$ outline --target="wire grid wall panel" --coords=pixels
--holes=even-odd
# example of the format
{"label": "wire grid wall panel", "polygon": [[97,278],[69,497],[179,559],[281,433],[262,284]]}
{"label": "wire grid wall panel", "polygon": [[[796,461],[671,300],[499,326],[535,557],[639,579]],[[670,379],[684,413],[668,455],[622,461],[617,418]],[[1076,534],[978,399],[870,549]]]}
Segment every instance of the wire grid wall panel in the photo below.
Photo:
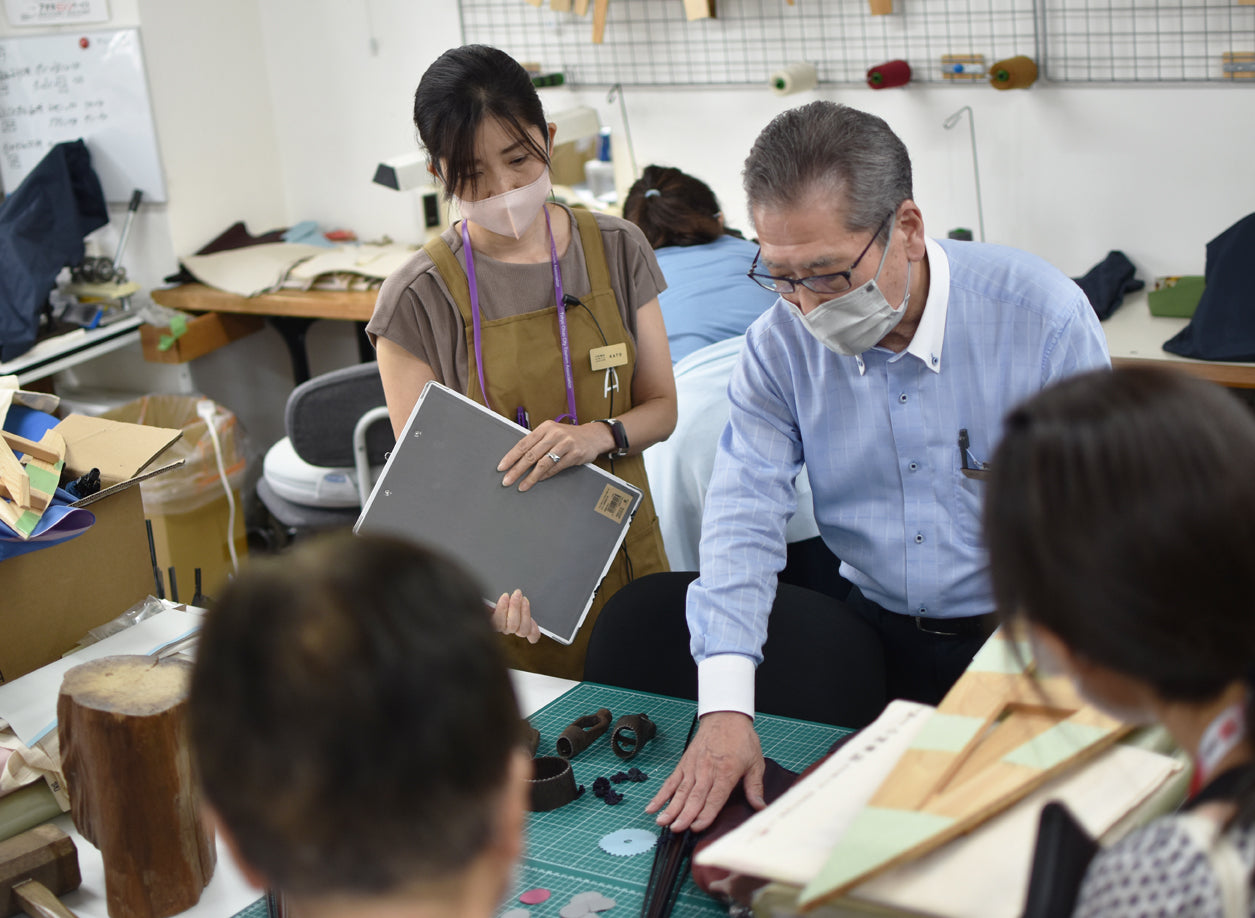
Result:
{"label": "wire grid wall panel", "polygon": [[1043,0],[1043,52],[1046,78],[1058,81],[1093,82],[1179,82],[1224,81],[1255,87],[1255,72],[1244,78],[1227,77],[1222,70],[1224,53],[1255,53],[1255,5],[1241,5],[1235,0]]}
{"label": "wire grid wall panel", "polygon": [[538,63],[546,72],[560,71],[573,84],[648,86],[697,85],[766,85],[772,73],[791,62],[806,61],[816,65],[821,84],[865,83],[867,69],[890,60],[904,59],[912,66],[912,81],[943,82],[941,57],[948,54],[982,54],[986,63],[1021,54],[1037,58],[1037,16],[1033,0],[896,0],[894,15],[870,16],[867,0],[799,0],[792,6],[781,0],[717,0],[717,18],[686,21],[682,0],[615,0],[609,3],[604,44],[592,44],[592,12],[584,16],[534,7],[523,0],[459,0],[464,42],[496,45],[520,61]]}

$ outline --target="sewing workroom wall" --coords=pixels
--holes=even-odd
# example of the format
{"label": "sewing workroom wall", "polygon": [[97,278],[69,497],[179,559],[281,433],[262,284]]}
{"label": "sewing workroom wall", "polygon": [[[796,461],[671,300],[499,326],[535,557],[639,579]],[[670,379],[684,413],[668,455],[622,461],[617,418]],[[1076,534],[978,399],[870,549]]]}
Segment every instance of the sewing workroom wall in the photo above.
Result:
{"label": "sewing workroom wall", "polygon": [[[1113,248],[1125,250],[1143,275],[1202,273],[1206,241],[1255,207],[1255,88],[1223,85],[1056,85],[1042,80],[1028,90],[997,92],[987,86],[920,84],[880,92],[843,83],[780,98],[762,87],[624,89],[636,161],[675,164],[706,179],[720,195],[729,224],[749,232],[739,172],[754,137],[776,112],[816,98],[835,99],[880,114],[905,139],[915,163],[917,195],[930,233],[941,237],[953,226],[978,226],[967,128],[945,131],[941,122],[965,104],[975,112],[987,239],[1035,251],[1071,275],[1081,274]],[[353,230],[362,238],[419,239],[419,199],[370,182],[378,161],[417,149],[410,115],[413,90],[424,69],[442,51],[462,41],[457,3],[445,0],[112,0],[110,27],[139,26],[170,203],[146,208],[132,235],[127,262],[133,276],[150,286],[175,269],[175,256],[192,252],[238,218],[256,232],[308,219]],[[291,383],[285,352],[269,329],[192,364],[191,383],[234,409],[263,446],[282,434],[282,407]],[[322,322],[311,331],[311,359],[316,373],[356,359],[350,324]],[[621,139],[624,127],[618,102],[607,103],[605,86],[542,89],[549,111],[591,105]],[[122,221],[120,210],[102,242],[108,252]],[[0,24],[0,36],[19,32]]]}

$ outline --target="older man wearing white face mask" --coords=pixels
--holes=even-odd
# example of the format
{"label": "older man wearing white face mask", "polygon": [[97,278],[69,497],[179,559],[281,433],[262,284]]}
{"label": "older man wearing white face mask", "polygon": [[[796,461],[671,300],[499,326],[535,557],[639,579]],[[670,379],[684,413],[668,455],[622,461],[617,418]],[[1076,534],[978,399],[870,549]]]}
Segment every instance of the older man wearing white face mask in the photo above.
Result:
{"label": "older man wearing white face mask", "polygon": [[791,483],[805,461],[818,529],[854,588],[844,604],[832,599],[833,614],[847,616],[883,658],[887,695],[937,703],[993,628],[994,609],[980,532],[984,461],[994,452],[1006,411],[1056,378],[1110,364],[1103,331],[1083,292],[1057,269],[1027,253],[993,245],[928,239],[913,192],[907,149],[881,119],[834,103],[816,102],[777,116],[760,135],[747,159],[743,180],[761,249],[749,276],[781,297],[751,328],[729,387],[731,416],[720,443],[703,517],[700,576],[688,589],[687,614],[698,671],[700,727],[679,766],[647,808],[673,830],[707,826],[740,780],[751,803],[762,806],[763,757],[753,726],[754,681],[785,556],[784,527],[793,510]]}

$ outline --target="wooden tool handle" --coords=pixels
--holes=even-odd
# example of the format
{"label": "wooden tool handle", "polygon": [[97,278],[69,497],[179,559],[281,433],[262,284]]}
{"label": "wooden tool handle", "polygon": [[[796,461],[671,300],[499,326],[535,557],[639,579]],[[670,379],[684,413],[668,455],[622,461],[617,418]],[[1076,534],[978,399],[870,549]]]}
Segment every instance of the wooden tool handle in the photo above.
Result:
{"label": "wooden tool handle", "polygon": [[43,884],[33,880],[27,880],[12,886],[12,895],[31,918],[78,918],[71,910],[65,907],[53,893]]}

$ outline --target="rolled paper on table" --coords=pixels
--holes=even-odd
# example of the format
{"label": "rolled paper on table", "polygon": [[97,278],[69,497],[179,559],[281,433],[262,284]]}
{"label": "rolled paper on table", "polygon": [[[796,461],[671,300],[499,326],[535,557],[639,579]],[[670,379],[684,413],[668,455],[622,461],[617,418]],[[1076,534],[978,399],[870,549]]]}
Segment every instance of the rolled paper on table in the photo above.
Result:
{"label": "rolled paper on table", "polygon": [[804,61],[792,63],[772,74],[769,81],[773,92],[777,95],[782,96],[804,91],[815,87],[818,82],[817,69],[815,65]]}
{"label": "rolled paper on table", "polygon": [[995,62],[990,69],[990,83],[996,89],[1002,90],[1026,88],[1036,81],[1038,74],[1037,65],[1032,59],[1026,56],[1021,55]]}
{"label": "rolled paper on table", "polygon": [[595,714],[582,716],[566,728],[556,741],[556,748],[561,757],[569,759],[580,753],[606,732],[612,722],[612,714],[607,708],[601,708]]}
{"label": "rolled paper on table", "polygon": [[867,72],[866,77],[868,85],[874,89],[893,88],[907,84],[911,78],[911,69],[907,61],[898,59],[889,61],[871,68]]}

